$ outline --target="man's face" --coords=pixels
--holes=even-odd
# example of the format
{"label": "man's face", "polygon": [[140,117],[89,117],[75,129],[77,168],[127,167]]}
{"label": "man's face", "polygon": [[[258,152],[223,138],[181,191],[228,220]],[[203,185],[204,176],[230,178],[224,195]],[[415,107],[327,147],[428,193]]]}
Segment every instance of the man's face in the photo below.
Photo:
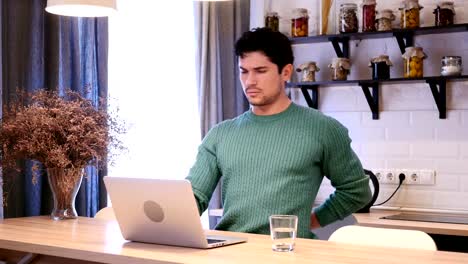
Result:
{"label": "man's face", "polygon": [[282,92],[284,94],[284,85],[285,81],[289,80],[291,74],[289,68],[293,68],[291,65],[285,66],[280,74],[277,65],[271,62],[268,57],[261,52],[250,52],[243,55],[245,56],[239,57],[240,79],[242,84],[244,93],[247,99],[252,106],[265,106],[274,104],[280,97]]}

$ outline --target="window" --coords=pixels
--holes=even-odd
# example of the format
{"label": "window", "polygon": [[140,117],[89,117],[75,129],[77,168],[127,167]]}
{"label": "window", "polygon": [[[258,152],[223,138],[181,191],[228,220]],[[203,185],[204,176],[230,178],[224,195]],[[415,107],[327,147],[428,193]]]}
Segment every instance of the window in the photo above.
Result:
{"label": "window", "polygon": [[120,155],[113,166],[109,168],[109,176],[142,177],[173,179],[182,179],[186,177],[195,157],[200,140],[200,130],[195,77],[195,47],[193,5],[191,1],[120,0],[118,7],[118,13],[109,18],[109,91],[111,106],[119,108],[119,115],[128,123],[130,128],[124,139],[129,154]]}

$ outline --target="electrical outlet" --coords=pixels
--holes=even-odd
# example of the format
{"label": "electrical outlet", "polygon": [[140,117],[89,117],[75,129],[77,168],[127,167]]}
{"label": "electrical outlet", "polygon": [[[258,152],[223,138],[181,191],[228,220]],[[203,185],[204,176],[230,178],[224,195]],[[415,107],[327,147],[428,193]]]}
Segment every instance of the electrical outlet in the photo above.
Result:
{"label": "electrical outlet", "polygon": [[398,175],[396,171],[397,170],[389,169],[391,170],[387,170],[385,175],[386,179],[386,183],[391,184],[398,184],[399,180],[398,179]]}
{"label": "electrical outlet", "polygon": [[402,169],[401,172],[405,174],[405,180],[402,184],[411,185],[434,185],[435,183],[435,171],[433,170],[429,170],[407,169]]}
{"label": "electrical outlet", "polygon": [[372,170],[380,184],[398,184],[399,180],[398,179],[398,175],[397,175],[395,170],[393,169],[374,169]]}
{"label": "electrical outlet", "polygon": [[419,171],[415,170],[408,170],[408,174],[407,172],[406,177],[405,183],[408,184],[412,185],[416,185],[420,184],[420,178]]}

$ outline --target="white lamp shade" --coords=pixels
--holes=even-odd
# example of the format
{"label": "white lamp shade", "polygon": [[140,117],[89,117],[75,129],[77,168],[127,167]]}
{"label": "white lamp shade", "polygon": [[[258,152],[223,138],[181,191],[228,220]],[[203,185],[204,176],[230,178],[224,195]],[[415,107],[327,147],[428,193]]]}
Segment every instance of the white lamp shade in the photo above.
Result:
{"label": "white lamp shade", "polygon": [[45,10],[50,13],[64,16],[87,17],[101,17],[108,16],[117,11],[116,0],[48,0]]}

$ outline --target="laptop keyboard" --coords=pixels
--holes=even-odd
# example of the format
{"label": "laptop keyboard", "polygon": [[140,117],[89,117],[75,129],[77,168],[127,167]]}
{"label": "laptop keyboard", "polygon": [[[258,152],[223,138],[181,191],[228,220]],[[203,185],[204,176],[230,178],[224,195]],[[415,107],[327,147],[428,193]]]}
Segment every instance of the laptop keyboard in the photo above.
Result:
{"label": "laptop keyboard", "polygon": [[211,244],[218,243],[226,241],[226,240],[211,239],[206,238],[208,239],[207,240],[208,244]]}

